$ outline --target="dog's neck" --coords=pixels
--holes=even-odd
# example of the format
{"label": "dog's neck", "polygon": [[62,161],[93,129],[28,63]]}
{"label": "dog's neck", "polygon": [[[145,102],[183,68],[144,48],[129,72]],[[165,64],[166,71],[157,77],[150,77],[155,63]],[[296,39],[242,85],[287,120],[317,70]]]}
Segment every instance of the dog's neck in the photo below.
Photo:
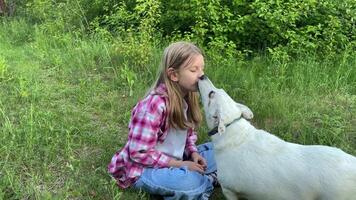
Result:
{"label": "dog's neck", "polygon": [[[229,146],[236,148],[246,141],[250,134],[249,134],[247,129],[249,129],[254,128],[249,122],[242,117],[242,119],[236,120],[232,123],[231,123],[229,127],[226,127],[225,132],[220,135],[221,134],[216,134],[212,136],[211,135],[211,139],[214,144],[214,149],[216,153],[219,153],[223,151]],[[248,126],[246,130],[245,126]]]}
{"label": "dog's neck", "polygon": [[[216,134],[217,132],[218,134],[218,126],[215,127],[211,130],[208,132],[208,134],[210,137]],[[226,128],[235,122],[241,119],[242,117],[242,115],[239,115],[241,116],[235,119],[231,122],[223,126],[227,127]]]}

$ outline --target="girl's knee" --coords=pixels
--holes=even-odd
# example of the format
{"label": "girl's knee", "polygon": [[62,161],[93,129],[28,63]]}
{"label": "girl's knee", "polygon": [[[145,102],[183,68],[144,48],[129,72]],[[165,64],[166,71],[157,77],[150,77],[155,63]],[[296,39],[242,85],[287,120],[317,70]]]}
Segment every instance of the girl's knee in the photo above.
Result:
{"label": "girl's knee", "polygon": [[199,173],[194,171],[190,171],[187,167],[182,167],[180,168],[168,168],[164,170],[160,169],[162,170],[158,173],[154,173],[156,171],[146,172],[143,178],[143,181],[155,187],[160,187],[164,188],[168,190],[177,191],[188,191],[203,190],[209,185],[209,181],[207,177]]}
{"label": "girl's knee", "polygon": [[207,196],[212,192],[213,188],[211,181],[207,177],[195,172],[188,170],[186,166],[181,168],[176,168],[156,169],[146,170],[143,175],[138,181],[136,186],[140,186],[136,189],[142,189],[152,194],[157,194],[165,197],[165,199],[208,199],[203,197],[204,195]]}
{"label": "girl's knee", "polygon": [[211,142],[206,142],[208,143],[201,144],[197,146],[199,152],[208,151],[213,150],[213,143]]}
{"label": "girl's knee", "polygon": [[207,182],[207,178],[199,173],[197,172],[191,171],[189,170],[185,167],[177,169],[176,169],[177,170],[173,173],[175,174],[170,177],[169,184],[170,182],[169,187],[174,190],[179,191],[190,191],[199,190],[202,188],[206,187]]}

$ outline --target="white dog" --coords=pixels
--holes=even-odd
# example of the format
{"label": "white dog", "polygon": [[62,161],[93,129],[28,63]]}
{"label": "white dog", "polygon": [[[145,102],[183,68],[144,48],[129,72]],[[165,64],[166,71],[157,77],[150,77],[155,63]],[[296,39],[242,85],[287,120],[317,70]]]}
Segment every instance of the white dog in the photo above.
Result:
{"label": "white dog", "polygon": [[198,84],[205,112],[208,128],[213,129],[209,133],[213,141],[218,172],[218,178],[225,196],[229,200],[241,198],[252,200],[356,200],[356,158],[336,148],[318,145],[302,145],[286,142],[275,136],[265,131],[257,129],[248,122],[245,118],[249,119],[253,117],[252,112],[246,106],[236,103],[224,90],[215,88],[208,78],[202,77]]}

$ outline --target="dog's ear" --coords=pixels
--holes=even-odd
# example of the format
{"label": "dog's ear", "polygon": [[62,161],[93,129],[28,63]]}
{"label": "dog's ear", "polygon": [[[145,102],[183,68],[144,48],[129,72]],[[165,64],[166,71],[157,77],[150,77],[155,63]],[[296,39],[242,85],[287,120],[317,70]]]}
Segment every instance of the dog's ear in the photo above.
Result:
{"label": "dog's ear", "polygon": [[223,117],[221,112],[219,108],[217,111],[218,121],[218,131],[219,135],[220,135],[225,132],[225,127],[226,129]]}
{"label": "dog's ear", "polygon": [[219,122],[218,129],[218,131],[219,135],[220,135],[225,132],[225,127],[226,129],[225,125],[221,119]]}
{"label": "dog's ear", "polygon": [[253,116],[253,112],[246,106],[242,104],[241,104],[235,102],[237,107],[241,110],[243,118],[247,119],[248,120],[252,119],[254,115]]}

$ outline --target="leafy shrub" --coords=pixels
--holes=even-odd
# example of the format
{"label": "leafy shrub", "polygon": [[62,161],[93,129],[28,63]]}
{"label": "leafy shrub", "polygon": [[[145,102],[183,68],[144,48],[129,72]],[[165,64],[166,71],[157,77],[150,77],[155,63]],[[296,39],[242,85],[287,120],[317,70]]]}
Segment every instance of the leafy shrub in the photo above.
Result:
{"label": "leafy shrub", "polygon": [[86,0],[77,0],[73,1],[65,0],[60,1],[29,0],[21,3],[19,10],[26,10],[26,15],[35,22],[45,24],[45,28],[49,33],[59,31],[72,31],[76,29],[87,31],[106,29],[112,34],[125,38],[127,30],[131,30],[138,36],[147,34],[141,42],[152,39],[153,35],[158,38],[162,36],[172,38],[179,34],[187,35],[202,46],[219,51],[229,56],[233,54],[247,54],[256,53],[267,50],[277,53],[281,50],[291,56],[307,52],[315,52],[322,55],[341,52],[349,46],[355,49],[355,5],[353,0],[336,1],[332,0],[303,0],[299,1],[287,0],[282,1],[270,0],[263,1],[259,0],[247,0],[221,1],[215,0],[169,1],[152,0],[148,1],[136,0],[111,0],[107,1],[97,0],[92,1]]}

